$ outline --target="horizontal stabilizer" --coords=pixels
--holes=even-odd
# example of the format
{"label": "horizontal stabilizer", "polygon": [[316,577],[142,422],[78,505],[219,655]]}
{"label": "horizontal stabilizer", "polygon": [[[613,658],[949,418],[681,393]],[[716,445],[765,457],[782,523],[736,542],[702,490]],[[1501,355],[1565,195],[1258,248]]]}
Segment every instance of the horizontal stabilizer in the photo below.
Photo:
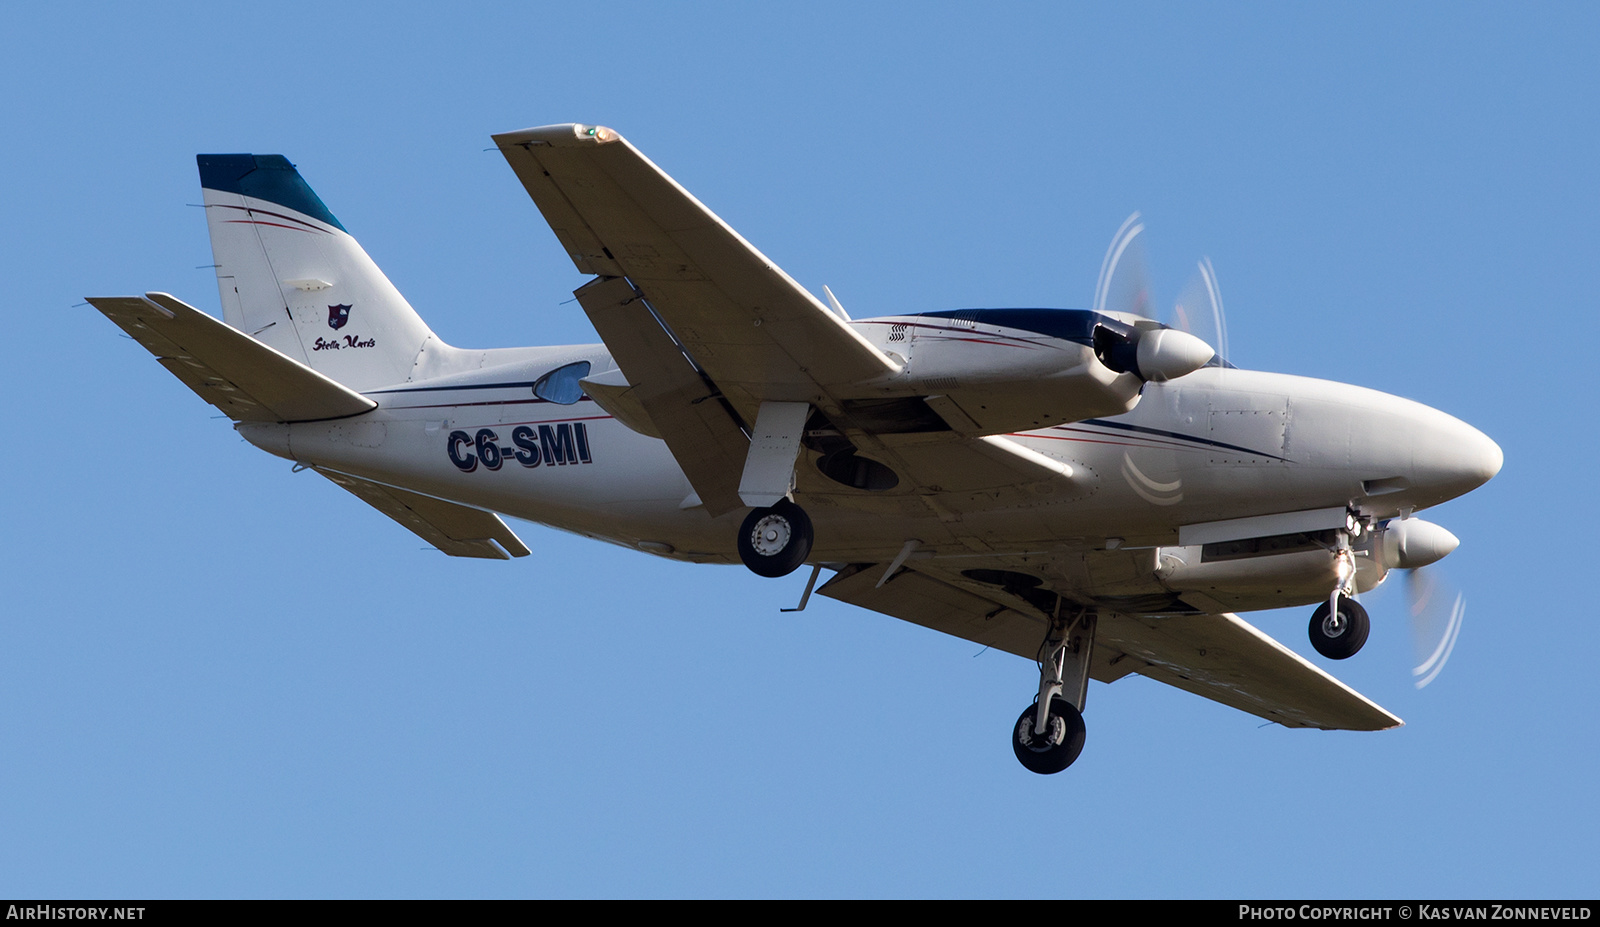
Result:
{"label": "horizontal stabilizer", "polygon": [[238,422],[294,422],[341,418],[373,410],[377,403],[165,293],[149,293],[144,297],[89,298],[89,302],[148,350],[193,392]]}
{"label": "horizontal stabilizer", "polygon": [[526,556],[532,553],[499,516],[493,513],[430,497],[318,467],[313,469],[391,518],[446,554],[452,556],[502,560]]}

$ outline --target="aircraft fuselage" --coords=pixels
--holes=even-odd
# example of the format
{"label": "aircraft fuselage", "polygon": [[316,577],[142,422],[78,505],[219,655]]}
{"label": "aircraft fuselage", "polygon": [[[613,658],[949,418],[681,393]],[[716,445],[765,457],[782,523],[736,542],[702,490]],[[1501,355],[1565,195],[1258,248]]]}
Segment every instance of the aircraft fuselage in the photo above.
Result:
{"label": "aircraft fuselage", "polygon": [[[1130,412],[1014,433],[1007,436],[1072,469],[1071,480],[1043,482],[1025,497],[984,499],[984,493],[914,493],[849,487],[820,473],[814,451],[797,468],[796,496],[811,512],[817,531],[811,561],[839,563],[889,560],[913,537],[923,556],[966,558],[978,564],[1028,558],[1093,598],[1099,592],[1135,594],[1162,591],[1154,575],[1161,549],[1178,544],[1180,527],[1222,520],[1342,507],[1381,520],[1434,506],[1479,486],[1500,468],[1499,447],[1471,426],[1427,406],[1369,389],[1304,377],[1212,366],[1170,382],[1145,382]],[[493,351],[502,362],[469,374],[367,392],[379,408],[354,418],[283,425],[240,424],[244,437],[280,456],[512,515],[657,554],[697,562],[738,562],[731,529],[743,513],[708,516],[664,442],[623,425],[586,395],[566,405],[534,396],[530,385],[552,369],[583,360],[599,371],[615,366],[603,345]],[[1295,588],[1227,603],[1238,608],[1313,602],[1326,584],[1321,567]],[[887,347],[920,317],[854,322],[858,330]],[[1062,544],[1094,552],[1066,564],[1050,558]]]}

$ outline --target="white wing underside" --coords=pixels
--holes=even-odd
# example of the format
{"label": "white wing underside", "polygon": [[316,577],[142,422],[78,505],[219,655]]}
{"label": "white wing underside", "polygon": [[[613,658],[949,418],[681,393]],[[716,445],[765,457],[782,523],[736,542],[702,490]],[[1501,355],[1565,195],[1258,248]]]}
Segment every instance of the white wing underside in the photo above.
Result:
{"label": "white wing underside", "polygon": [[[1404,722],[1233,614],[1170,617],[1140,617],[1102,611],[1098,620],[1091,675],[1108,683],[1134,672],[1286,726],[1367,731],[1395,728]],[[1042,618],[917,571],[903,569],[879,588],[885,563],[847,568],[817,590],[821,594],[1033,660],[1046,632]]]}
{"label": "white wing underside", "polygon": [[563,124],[498,135],[493,138],[580,271],[604,277],[625,277],[638,289],[685,350],[750,421],[754,419],[752,400],[807,401],[897,374],[899,367],[723,222],[624,139],[610,131]]}
{"label": "white wing underside", "polygon": [[526,556],[532,553],[497,514],[438,499],[316,466],[317,472],[372,506],[447,555],[483,559],[507,559]]}

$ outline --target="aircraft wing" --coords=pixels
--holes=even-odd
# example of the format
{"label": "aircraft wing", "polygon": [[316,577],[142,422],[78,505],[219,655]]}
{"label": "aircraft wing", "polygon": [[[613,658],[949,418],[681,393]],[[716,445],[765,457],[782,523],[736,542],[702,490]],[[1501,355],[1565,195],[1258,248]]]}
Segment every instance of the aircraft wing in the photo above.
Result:
{"label": "aircraft wing", "polygon": [[[1174,617],[1141,617],[1101,611],[1097,626],[1090,675],[1106,683],[1134,672],[1289,727],[1353,730],[1381,730],[1399,726],[1404,722],[1235,615],[1225,614]],[[1034,660],[1047,627],[1040,616],[1013,606],[1004,596],[986,597],[918,571],[904,569],[878,587],[886,564],[849,566],[816,591],[821,594]]]}
{"label": "aircraft wing", "polygon": [[1369,731],[1400,727],[1404,722],[1234,614],[1147,618],[1103,613],[1097,630],[1096,647],[1108,647],[1143,663],[1134,672],[1290,727]]}
{"label": "aircraft wing", "polygon": [[531,552],[498,515],[319,467],[313,467],[317,472],[379,510],[447,555],[487,559],[505,559],[528,556]]}
{"label": "aircraft wing", "polygon": [[[575,292],[625,377],[626,385],[593,384],[596,389],[625,393],[650,419],[648,433],[664,438],[708,511],[714,516],[743,506],[737,489],[749,446],[748,434],[763,401],[821,403],[863,396],[863,389],[900,373],[900,367],[810,294],[614,131],[600,127],[561,124],[496,135],[495,141],[578,269],[600,276]],[[981,493],[985,507],[1025,483],[1071,477],[1070,469],[1002,437],[969,438],[952,433],[939,422],[935,433],[889,435],[851,432],[852,441],[892,464],[901,477],[940,496],[949,511],[961,510],[963,494]],[[921,412],[937,422],[931,407]]]}
{"label": "aircraft wing", "polygon": [[[627,277],[675,340],[749,422],[759,401],[814,401],[837,390],[895,376],[901,368],[821,303],[618,134],[603,127],[560,124],[498,135],[493,138],[580,271],[606,277]],[[625,364],[622,371],[637,385],[640,381]]]}
{"label": "aircraft wing", "polygon": [[142,297],[89,298],[89,302],[154,355],[159,362],[199,396],[238,422],[292,422],[339,418],[359,414],[376,408],[377,403],[291,358],[165,293],[151,292]]}

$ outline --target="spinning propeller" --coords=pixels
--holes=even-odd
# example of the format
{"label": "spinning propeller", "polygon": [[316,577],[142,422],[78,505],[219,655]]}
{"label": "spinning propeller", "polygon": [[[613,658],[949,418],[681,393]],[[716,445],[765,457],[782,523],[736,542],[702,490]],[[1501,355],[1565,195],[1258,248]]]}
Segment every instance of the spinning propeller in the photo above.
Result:
{"label": "spinning propeller", "polygon": [[1460,631],[1465,608],[1464,594],[1441,579],[1437,570],[1413,570],[1408,574],[1407,589],[1417,662],[1412,671],[1416,688],[1421,689],[1437,678],[1452,652]]}
{"label": "spinning propeller", "polygon": [[[1139,212],[1128,217],[1118,229],[1104,258],[1097,283],[1094,307],[1096,311],[1126,312],[1149,318],[1157,318],[1142,235],[1145,227]],[[1209,258],[1202,258],[1171,309],[1162,314],[1158,320],[1170,328],[1193,335],[1212,347],[1219,359],[1226,361],[1229,356],[1224,311],[1214,269]]]}
{"label": "spinning propeller", "polygon": [[1379,532],[1375,540],[1373,556],[1386,569],[1404,569],[1407,574],[1404,588],[1416,659],[1412,672],[1414,685],[1420,690],[1438,677],[1452,652],[1459,635],[1465,609],[1465,595],[1444,577],[1440,569],[1432,565],[1455,549],[1460,541],[1446,529],[1421,519],[1390,520]]}
{"label": "spinning propeller", "polygon": [[[1104,316],[1096,324],[1094,343],[1095,354],[1111,369],[1120,373],[1132,373],[1147,381],[1164,381],[1185,375],[1210,363],[1219,355],[1213,342],[1181,325],[1131,324],[1123,320]],[[1095,300],[1096,312],[1124,312],[1147,319],[1151,318],[1148,279],[1142,245],[1138,237],[1144,228],[1135,212],[1119,230],[1102,264]]]}
{"label": "spinning propeller", "polygon": [[[1446,529],[1419,518],[1394,519],[1385,523],[1373,533],[1370,564],[1381,572],[1378,583],[1394,568],[1406,571],[1405,594],[1416,658],[1412,672],[1414,685],[1420,690],[1438,677],[1452,652],[1459,635],[1465,608],[1465,594],[1444,578],[1438,568],[1429,566],[1453,551],[1460,541]],[[1097,312],[1124,312],[1148,318],[1157,318],[1143,238],[1145,227],[1140,213],[1134,212],[1120,225],[1103,259],[1095,291],[1094,308]],[[1170,328],[1191,334],[1213,347],[1219,361],[1226,364],[1230,357],[1225,314],[1215,271],[1209,258],[1202,258],[1171,309],[1161,314],[1159,321]]]}

